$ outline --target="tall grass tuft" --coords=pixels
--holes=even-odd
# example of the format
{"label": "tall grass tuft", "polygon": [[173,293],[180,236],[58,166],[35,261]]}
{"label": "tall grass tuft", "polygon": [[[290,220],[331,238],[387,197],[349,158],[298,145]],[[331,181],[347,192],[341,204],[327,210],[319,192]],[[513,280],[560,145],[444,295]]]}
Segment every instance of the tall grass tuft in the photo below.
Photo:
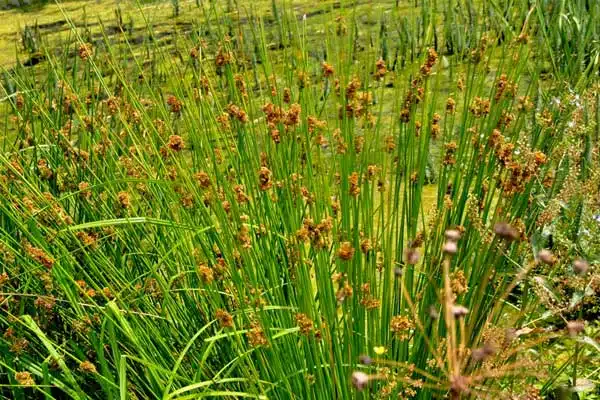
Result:
{"label": "tall grass tuft", "polygon": [[[258,2],[255,10],[244,10],[242,2],[201,2],[187,32],[165,27],[142,13],[146,32],[116,33],[99,24],[99,31],[83,31],[61,5],[72,36],[57,47],[43,47],[45,60],[34,68],[19,63],[6,72],[0,96],[4,130],[0,158],[0,330],[0,392],[7,398],[191,399],[196,398],[490,398],[532,399],[564,393],[593,396],[599,348],[597,344],[600,171],[598,167],[599,87],[595,51],[598,15],[591,2],[575,1],[558,14],[552,0],[531,5],[525,0],[487,5],[477,2],[382,2],[381,12],[369,13],[363,3],[296,7],[286,2]],[[584,35],[581,43],[564,39],[576,31]],[[117,26],[123,26],[123,12],[117,7]]]}

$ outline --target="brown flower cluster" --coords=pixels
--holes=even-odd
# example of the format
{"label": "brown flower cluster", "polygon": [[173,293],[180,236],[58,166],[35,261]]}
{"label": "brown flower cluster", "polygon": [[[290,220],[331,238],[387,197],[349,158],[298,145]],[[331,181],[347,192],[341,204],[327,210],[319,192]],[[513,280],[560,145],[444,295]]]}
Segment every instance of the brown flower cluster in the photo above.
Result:
{"label": "brown flower cluster", "polygon": [[215,313],[215,319],[218,321],[221,328],[232,328],[234,325],[233,318],[231,314],[225,310],[223,309],[217,309]]}
{"label": "brown flower cluster", "polygon": [[420,103],[423,98],[424,94],[424,88],[420,85],[422,85],[422,78],[417,78],[412,81],[411,85],[411,89],[408,90],[404,100],[403,108],[401,110],[400,114],[400,118],[401,122],[406,123],[410,121],[412,105]]}
{"label": "brown flower cluster", "polygon": [[455,112],[456,108],[456,101],[452,98],[450,96],[447,100],[446,105],[446,112],[450,114],[452,114]]}
{"label": "brown flower cluster", "polygon": [[26,386],[33,386],[35,385],[35,381],[32,376],[30,372],[25,371],[23,372],[19,372],[15,373],[15,379],[19,385]]}
{"label": "brown flower cluster", "polygon": [[93,54],[93,47],[91,44],[87,43],[82,43],[79,47],[78,52],[79,58],[83,61],[87,61]]}
{"label": "brown flower cluster", "polygon": [[375,67],[374,77],[376,80],[380,80],[384,78],[387,72],[387,69],[385,61],[381,58],[376,62]]}
{"label": "brown flower cluster", "polygon": [[432,117],[431,134],[432,139],[436,139],[439,137],[441,130],[439,123],[441,121],[441,117],[438,113],[434,113]]}
{"label": "brown flower cluster", "polygon": [[400,315],[392,317],[390,324],[390,329],[394,334],[397,339],[402,340],[406,340],[409,336],[410,330],[414,328],[414,323],[406,316]]}
{"label": "brown flower cluster", "polygon": [[342,283],[336,293],[336,298],[339,304],[343,303],[347,298],[349,298],[353,296],[353,289],[351,285],[346,281],[343,284]]}
{"label": "brown flower cluster", "polygon": [[240,107],[234,104],[229,103],[226,108],[226,111],[230,118],[233,118],[238,120],[239,122],[244,123],[248,122],[248,117],[246,112]]}
{"label": "brown flower cluster", "polygon": [[328,78],[332,76],[335,72],[334,67],[330,64],[326,62],[323,62],[322,65],[322,70],[323,76],[324,78]]}
{"label": "brown flower cluster", "polygon": [[432,48],[431,48],[429,49],[428,50],[428,54],[426,62],[420,67],[420,72],[423,77],[427,77],[431,74],[431,70],[437,61],[438,57],[438,55],[436,51]]}
{"label": "brown flower cluster", "polygon": [[216,67],[220,69],[231,62],[233,58],[232,54],[221,46],[220,46],[215,57],[215,63]]}
{"label": "brown flower cluster", "polygon": [[508,80],[507,74],[502,74],[499,78],[496,84],[496,92],[494,97],[495,101],[499,101],[505,94],[510,97],[514,97],[516,95],[518,88],[517,84]]}
{"label": "brown flower cluster", "polygon": [[211,185],[211,180],[209,175],[204,171],[200,171],[195,174],[194,177],[200,186],[201,188],[206,189],[210,187]]}
{"label": "brown flower cluster", "polygon": [[93,374],[97,373],[97,369],[95,365],[91,362],[86,360],[87,361],[83,361],[79,364],[79,368],[81,372]]}
{"label": "brown flower cluster", "polygon": [[347,241],[343,241],[345,242],[341,242],[337,253],[339,258],[345,261],[348,261],[352,259],[354,255],[355,251],[354,247],[353,247],[351,242]]}
{"label": "brown flower cluster", "polygon": [[361,287],[361,295],[360,304],[368,310],[371,310],[379,308],[381,304],[381,301],[371,294],[370,283],[364,283]]}
{"label": "brown flower cluster", "polygon": [[476,96],[473,101],[468,110],[477,118],[485,116],[490,113],[490,102],[488,99],[484,99],[478,96]]}
{"label": "brown flower cluster", "polygon": [[361,191],[360,184],[360,176],[357,172],[353,172],[348,178],[349,186],[349,191],[350,195],[357,198]]}
{"label": "brown flower cluster", "polygon": [[168,148],[169,148],[173,151],[178,152],[182,150],[185,146],[184,147],[184,142],[182,137],[178,135],[171,135],[167,143]]}
{"label": "brown flower cluster", "polygon": [[55,261],[53,257],[48,254],[40,248],[35,247],[29,243],[24,243],[24,249],[25,253],[31,258],[45,267],[49,269],[53,267]]}
{"label": "brown flower cluster", "polygon": [[251,346],[255,347],[264,346],[268,346],[269,343],[262,327],[258,321],[254,321],[250,324],[250,328],[246,331],[246,336]]}
{"label": "brown flower cluster", "polygon": [[167,97],[167,105],[169,105],[170,109],[171,112],[175,114],[180,114],[182,110],[183,106],[183,104],[181,100],[177,99],[178,98],[173,95],[171,95]]}
{"label": "brown flower cluster", "polygon": [[297,239],[302,242],[306,242],[310,240],[311,244],[317,249],[325,249],[329,243],[328,236],[333,227],[333,220],[330,216],[326,218],[322,219],[320,223],[315,224],[313,220],[309,218],[305,218],[303,221],[303,226],[296,233]]}
{"label": "brown flower cluster", "polygon": [[201,263],[198,267],[197,271],[199,276],[203,283],[208,284],[212,283],[214,279],[214,274],[215,276],[213,269],[205,263]]}
{"label": "brown flower cluster", "polygon": [[445,151],[444,155],[443,164],[448,166],[449,165],[454,165],[456,162],[455,153],[456,155],[457,145],[455,141],[451,141],[451,142],[445,144],[444,147]]}
{"label": "brown flower cluster", "polygon": [[314,324],[313,322],[306,314],[302,313],[297,313],[295,316],[296,323],[300,329],[301,334],[306,336],[310,335],[314,328]]}
{"label": "brown flower cluster", "polygon": [[468,292],[468,283],[464,274],[463,270],[457,270],[453,272],[450,278],[451,279],[450,284],[452,291],[455,296],[459,296],[463,294]]}
{"label": "brown flower cluster", "polygon": [[264,166],[259,169],[259,184],[260,190],[264,191],[268,190],[273,186],[272,177],[272,172],[266,167]]}
{"label": "brown flower cluster", "polygon": [[507,176],[503,180],[503,189],[505,194],[508,195],[516,193],[522,193],[525,189],[526,185],[537,175],[541,166],[546,163],[546,158],[545,154],[539,151],[537,151],[532,153],[525,159],[523,163],[516,162],[511,162],[506,165],[508,172]]}

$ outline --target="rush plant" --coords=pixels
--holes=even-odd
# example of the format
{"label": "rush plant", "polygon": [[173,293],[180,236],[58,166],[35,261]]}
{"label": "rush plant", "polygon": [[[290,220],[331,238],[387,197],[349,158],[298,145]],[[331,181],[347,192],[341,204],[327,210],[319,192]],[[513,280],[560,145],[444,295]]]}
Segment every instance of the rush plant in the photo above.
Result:
{"label": "rush plant", "polygon": [[255,7],[199,1],[187,31],[182,19],[169,31],[158,30],[156,20],[139,10],[146,31],[138,37],[139,18],[128,35],[100,24],[97,32],[86,26],[85,37],[67,10],[58,4],[69,25],[69,38],[43,48],[45,61],[32,68],[19,63],[5,72],[0,103],[4,130],[0,158],[0,350],[0,393],[7,398],[151,399],[242,398],[322,399],[372,398],[489,398],[534,399],[565,392],[592,399],[597,371],[598,255],[600,172],[598,168],[599,88],[595,55],[598,12],[584,0],[569,5],[569,24],[582,20],[583,47],[564,40],[577,24],[556,30],[555,2],[427,2],[383,2],[373,10],[361,2],[318,5],[259,0]]}

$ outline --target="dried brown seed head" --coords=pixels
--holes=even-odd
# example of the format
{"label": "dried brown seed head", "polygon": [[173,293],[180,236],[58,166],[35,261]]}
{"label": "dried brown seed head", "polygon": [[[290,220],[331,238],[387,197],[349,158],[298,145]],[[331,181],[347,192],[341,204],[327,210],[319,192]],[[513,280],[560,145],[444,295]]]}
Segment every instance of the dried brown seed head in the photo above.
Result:
{"label": "dried brown seed head", "polygon": [[92,363],[89,361],[82,361],[79,366],[79,368],[82,372],[91,373],[96,373],[97,371],[96,366]]}
{"label": "dried brown seed head", "polygon": [[346,261],[350,260],[354,257],[355,250],[352,246],[351,242],[346,241],[341,243],[338,252],[338,257],[343,260]]}
{"label": "dried brown seed head", "polygon": [[450,241],[457,242],[461,237],[461,233],[459,230],[455,229],[448,229],[450,230],[446,230],[445,235],[446,239],[447,239]]}
{"label": "dried brown seed head", "polygon": [[363,355],[359,356],[359,362],[362,364],[366,365],[370,365],[373,361],[368,355]]}
{"label": "dried brown seed head", "polygon": [[586,260],[582,259],[578,259],[574,261],[573,265],[573,269],[576,274],[581,275],[585,275],[587,272],[589,268],[589,264]]}
{"label": "dried brown seed head", "polygon": [[450,240],[446,242],[443,247],[443,251],[445,254],[452,255],[456,254],[458,249],[457,247],[457,243],[454,241],[450,241]]}
{"label": "dried brown seed head", "polygon": [[18,383],[19,385],[28,386],[34,386],[35,382],[30,372],[25,371],[23,372],[19,372],[15,373],[15,379]]}
{"label": "dried brown seed head", "polygon": [[453,305],[451,308],[452,315],[456,318],[459,319],[459,318],[463,318],[467,315],[469,311],[466,307],[459,305]]}
{"label": "dried brown seed head", "polygon": [[505,222],[500,222],[495,224],[494,228],[494,232],[501,238],[507,241],[513,241],[519,238],[519,232],[513,227],[509,224]]}
{"label": "dried brown seed head", "polygon": [[554,265],[557,261],[555,256],[552,253],[552,252],[546,249],[543,249],[538,252],[537,256],[538,260],[545,264],[550,265]]}
{"label": "dried brown seed head", "polygon": [[233,318],[231,314],[225,310],[221,309],[217,309],[215,315],[216,320],[218,321],[222,329],[223,328],[230,328],[234,326],[233,322]]}
{"label": "dried brown seed head", "polygon": [[429,308],[429,314],[430,318],[434,320],[438,320],[440,315],[438,310],[437,309],[434,305],[431,305]]}
{"label": "dried brown seed head", "polygon": [[419,252],[416,248],[410,247],[405,250],[405,254],[406,262],[407,264],[411,264],[413,265],[418,263],[420,256]]}
{"label": "dried brown seed head", "polygon": [[360,391],[364,390],[368,383],[370,378],[369,375],[363,372],[359,371],[356,371],[352,373],[351,381],[352,379],[352,385],[359,391]]}
{"label": "dried brown seed head", "polygon": [[567,330],[570,336],[576,336],[581,333],[585,331],[585,325],[584,321],[570,321],[568,322],[567,323]]}

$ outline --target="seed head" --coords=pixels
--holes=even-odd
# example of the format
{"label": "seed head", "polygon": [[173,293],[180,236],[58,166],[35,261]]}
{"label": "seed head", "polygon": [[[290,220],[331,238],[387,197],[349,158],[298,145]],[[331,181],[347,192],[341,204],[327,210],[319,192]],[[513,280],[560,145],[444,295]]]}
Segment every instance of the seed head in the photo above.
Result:
{"label": "seed head", "polygon": [[370,365],[372,362],[373,361],[372,358],[367,355],[363,355],[365,354],[359,356],[359,362],[362,364],[366,365]]}
{"label": "seed head", "polygon": [[335,71],[334,72],[334,67],[330,64],[326,62],[323,62],[322,65],[322,69],[323,75],[326,79],[327,78],[333,75]]}
{"label": "seed head", "polygon": [[543,249],[539,251],[537,256],[539,261],[550,266],[555,264],[557,260],[555,256],[550,251],[546,249]]}
{"label": "seed head", "polygon": [[297,324],[300,329],[301,334],[305,335],[309,335],[313,330],[314,328],[314,324],[313,322],[306,314],[302,313],[297,313],[295,317],[296,321]]}
{"label": "seed head", "polygon": [[394,275],[398,278],[402,277],[404,272],[402,267],[396,267],[394,270]]}
{"label": "seed head", "polygon": [[96,373],[97,371],[96,366],[92,363],[89,361],[82,361],[79,366],[79,367],[82,372],[91,373]]}
{"label": "seed head", "polygon": [[259,178],[260,190],[265,191],[271,188],[273,184],[271,179],[272,175],[271,171],[266,167],[264,167],[264,166],[260,168],[259,173]]}
{"label": "seed head", "polygon": [[493,343],[489,342],[485,343],[483,347],[475,349],[472,351],[471,356],[474,361],[482,361],[486,359],[495,353],[496,349]]}
{"label": "seed head", "polygon": [[25,371],[23,372],[19,372],[15,373],[15,380],[20,384],[18,385],[27,386],[31,386],[35,385],[35,382],[33,378],[29,372]]}
{"label": "seed head", "polygon": [[449,240],[444,244],[443,248],[443,252],[449,255],[453,255],[457,253],[458,248],[457,247],[457,243],[454,241]]}
{"label": "seed head", "polygon": [[448,98],[446,104],[446,111],[449,113],[454,113],[454,112],[456,108],[456,101],[452,98]]}
{"label": "seed head", "polygon": [[430,318],[434,320],[438,320],[440,315],[439,316],[439,312],[437,309],[434,305],[431,305],[429,308],[429,314]]}
{"label": "seed head", "polygon": [[586,260],[580,259],[578,259],[574,261],[573,265],[573,269],[576,274],[581,275],[585,275],[587,272],[589,268],[589,264]]}
{"label": "seed head", "polygon": [[405,250],[405,254],[406,262],[407,264],[411,264],[413,265],[418,263],[420,256],[419,251],[415,248],[410,247]]}
{"label": "seed head", "polygon": [[454,305],[453,307],[452,305],[451,311],[453,315],[456,319],[464,318],[468,313],[469,311],[466,307],[459,305]]}
{"label": "seed head", "polygon": [[93,48],[91,44],[87,43],[82,43],[84,44],[81,44],[78,50],[78,52],[79,56],[82,61],[87,61],[87,59],[93,55]]}
{"label": "seed head", "polygon": [[118,204],[121,208],[125,209],[130,207],[131,203],[130,197],[128,193],[124,191],[120,191],[117,195]]}
{"label": "seed head", "polygon": [[169,95],[167,98],[167,103],[169,106],[172,113],[178,114],[182,111],[183,103],[173,95]]}
{"label": "seed head", "polygon": [[210,177],[206,172],[202,171],[200,171],[194,175],[195,178],[198,182],[201,187],[205,189],[210,187],[211,185],[211,181]]}
{"label": "seed head", "polygon": [[369,382],[370,377],[369,376],[369,375],[363,372],[359,371],[354,371],[352,374],[352,384],[358,391],[362,391],[366,387]]}
{"label": "seed head", "polygon": [[453,229],[448,229],[450,230],[446,230],[445,235],[446,239],[450,241],[457,242],[461,237],[461,233],[459,230]]}
{"label": "seed head", "polygon": [[347,298],[348,298],[352,297],[353,293],[353,289],[349,284],[348,282],[345,282],[343,286],[338,290],[336,294],[336,298],[338,302],[338,304],[342,304],[345,300]]}
{"label": "seed head", "polygon": [[414,328],[414,324],[408,317],[400,315],[392,317],[390,324],[390,329],[395,335],[398,339],[403,340],[407,339],[409,331]]}
{"label": "seed head", "polygon": [[567,323],[567,330],[570,336],[574,337],[581,333],[585,330],[585,323],[582,321],[570,321],[568,322]]}
{"label": "seed head", "polygon": [[199,276],[203,283],[208,284],[212,283],[214,279],[214,272],[212,268],[211,268],[206,264],[201,264],[198,268],[198,272]]}
{"label": "seed head", "polygon": [[223,328],[228,328],[233,327],[233,318],[231,314],[225,310],[221,309],[217,309],[215,314],[215,318],[219,321],[220,326]]}
{"label": "seed head", "polygon": [[509,224],[505,222],[500,222],[494,225],[494,232],[501,238],[507,241],[513,241],[519,238],[519,232],[513,227]]}
{"label": "seed head", "polygon": [[177,135],[171,135],[167,144],[170,149],[177,152],[182,150],[184,147],[184,142],[181,136]]}
{"label": "seed head", "polygon": [[268,346],[269,343],[265,334],[261,326],[258,322],[253,322],[250,324],[250,328],[247,332],[246,335],[250,344],[254,347],[264,346]]}
{"label": "seed head", "polygon": [[342,242],[338,251],[338,257],[343,260],[346,261],[350,260],[354,257],[355,250],[352,246],[351,242]]}
{"label": "seed head", "polygon": [[373,247],[371,240],[367,238],[368,239],[363,239],[360,244],[361,252],[365,254],[370,253],[368,252],[372,251]]}

